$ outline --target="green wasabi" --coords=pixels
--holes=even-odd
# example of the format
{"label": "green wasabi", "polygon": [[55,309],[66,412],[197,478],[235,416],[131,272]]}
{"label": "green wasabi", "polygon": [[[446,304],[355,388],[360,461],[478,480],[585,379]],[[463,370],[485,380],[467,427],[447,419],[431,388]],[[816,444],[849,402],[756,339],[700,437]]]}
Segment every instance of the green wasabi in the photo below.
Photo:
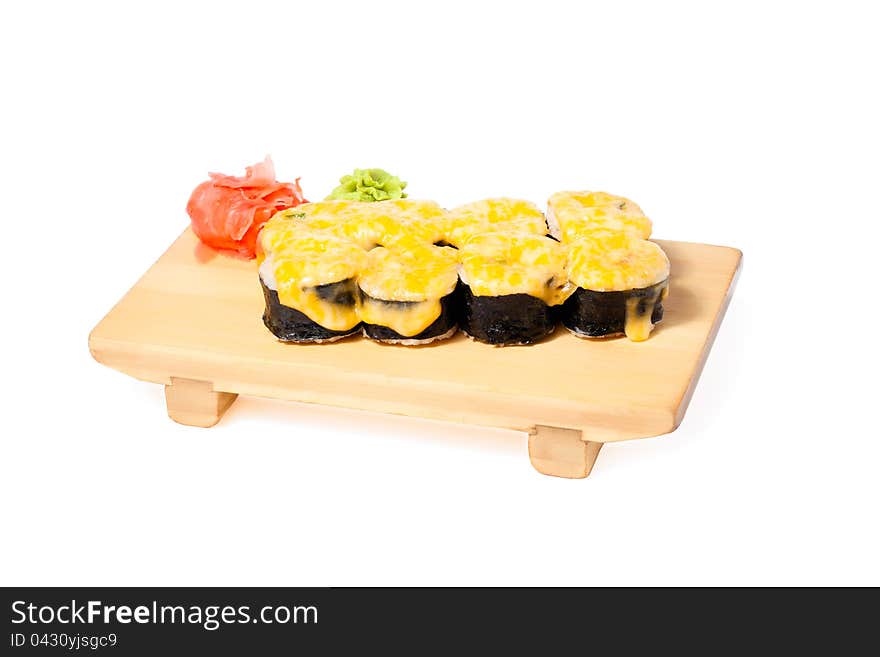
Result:
{"label": "green wasabi", "polygon": [[325,200],[349,200],[370,202],[404,198],[408,195],[403,191],[408,184],[384,170],[376,168],[370,169],[355,169],[353,174],[343,176],[340,180],[340,185],[335,188]]}

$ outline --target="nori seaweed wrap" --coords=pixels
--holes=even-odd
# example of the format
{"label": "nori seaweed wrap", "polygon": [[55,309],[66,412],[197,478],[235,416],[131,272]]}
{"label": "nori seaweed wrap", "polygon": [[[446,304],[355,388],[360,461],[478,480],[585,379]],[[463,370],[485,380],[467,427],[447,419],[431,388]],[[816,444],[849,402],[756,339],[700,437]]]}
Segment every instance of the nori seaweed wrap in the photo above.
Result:
{"label": "nori seaweed wrap", "polygon": [[[664,280],[656,285],[624,291],[596,291],[579,288],[567,299],[562,308],[562,322],[571,332],[580,337],[593,338],[609,337],[625,334],[635,336],[644,334],[644,328],[636,328],[646,323],[650,324],[649,330],[663,319],[663,309],[662,302],[668,289],[668,281]],[[627,332],[627,323],[631,327]]]}
{"label": "nori seaweed wrap", "polygon": [[561,314],[562,322],[570,332],[580,337],[601,338],[624,334],[632,341],[642,341],[648,338],[652,329],[663,317],[662,303],[668,291],[669,260],[657,244],[623,232],[600,229],[592,231],[570,245],[568,253],[568,278],[577,288],[564,303]]}
{"label": "nori seaweed wrap", "polygon": [[556,241],[544,236],[495,232],[476,235],[469,239],[462,248],[460,276],[462,284],[460,322],[461,329],[476,340],[498,346],[532,344],[553,333],[556,323],[556,307],[563,303],[572,289],[567,280],[564,268],[564,250]]}
{"label": "nori seaweed wrap", "polygon": [[[266,306],[263,316],[264,325],[281,341],[302,343],[313,342],[317,343],[332,342],[356,333],[362,328],[360,322],[348,330],[338,331],[325,328],[300,311],[281,303],[277,291],[266,286],[261,277],[260,282]],[[355,279],[351,279],[313,287],[314,294],[332,304],[347,305],[354,306],[357,302],[358,289]]]}
{"label": "nori seaweed wrap", "polygon": [[554,331],[556,324],[554,308],[546,304],[543,300],[524,293],[519,293],[494,296],[474,296],[469,285],[462,285],[459,322],[463,331],[476,340],[495,345],[520,345],[531,344],[539,341]]}

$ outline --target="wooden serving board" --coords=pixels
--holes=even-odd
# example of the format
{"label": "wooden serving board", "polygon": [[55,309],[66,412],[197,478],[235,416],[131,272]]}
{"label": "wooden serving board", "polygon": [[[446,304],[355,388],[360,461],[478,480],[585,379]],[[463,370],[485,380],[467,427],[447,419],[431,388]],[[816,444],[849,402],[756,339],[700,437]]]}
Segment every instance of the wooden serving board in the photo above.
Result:
{"label": "wooden serving board", "polygon": [[254,262],[219,255],[201,244],[188,228],[93,330],[88,341],[94,359],[136,378],[165,385],[168,413],[175,421],[196,426],[213,426],[239,394],[251,395],[529,431],[529,454],[534,467],[546,474],[575,478],[588,476],[602,443],[666,434],[679,425],[732,293],[743,255],[735,248],[659,240],[671,261],[670,295],[664,303],[665,318],[646,342],[636,343],[623,339],[588,341],[574,337],[561,327],[545,341],[532,346],[497,348],[472,341],[460,333],[450,340],[419,347],[384,345],[356,337],[325,345],[280,344],[262,324],[263,301]]}

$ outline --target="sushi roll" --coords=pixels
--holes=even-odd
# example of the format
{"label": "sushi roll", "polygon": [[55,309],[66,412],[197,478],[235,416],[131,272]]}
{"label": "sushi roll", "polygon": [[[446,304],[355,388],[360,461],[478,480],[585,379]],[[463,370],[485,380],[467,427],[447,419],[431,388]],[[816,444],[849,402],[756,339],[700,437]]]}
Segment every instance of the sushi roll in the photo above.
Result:
{"label": "sushi roll", "polygon": [[547,234],[547,226],[543,213],[532,203],[524,200],[500,197],[481,200],[463,205],[449,211],[443,221],[443,236],[440,244],[460,248],[473,236],[488,232],[504,232],[528,234],[542,236]]}
{"label": "sushi roll", "polygon": [[264,324],[280,341],[300,343],[332,342],[359,332],[361,327],[358,308],[359,304],[357,278],[367,255],[357,245],[333,235],[330,231],[312,229],[285,218],[273,219],[262,229],[258,244],[259,277],[265,300]]}
{"label": "sushi roll", "polygon": [[554,331],[556,323],[555,308],[564,302],[571,290],[565,274],[565,253],[560,244],[546,236],[493,232],[472,236],[460,249],[460,264],[461,298],[459,324],[463,331],[476,340],[498,346],[531,344],[540,340]]}
{"label": "sushi roll", "polygon": [[451,337],[456,331],[455,295],[458,277],[455,250],[412,242],[399,250],[378,246],[368,253],[365,265],[358,280],[360,311],[364,333],[370,339],[382,342],[409,346],[424,344]]}
{"label": "sushi roll", "polygon": [[652,222],[645,216],[640,207],[631,200],[603,192],[590,192],[564,191],[553,194],[548,201],[547,218],[548,227],[552,236],[564,242],[572,242],[587,233],[596,229],[607,229],[626,232],[647,240],[652,233]]}
{"label": "sushi roll", "polygon": [[625,334],[631,341],[642,341],[648,338],[653,328],[663,317],[663,301],[668,293],[669,261],[662,249],[656,244],[624,232],[604,229],[597,229],[569,245],[567,274],[569,281],[577,287],[562,307],[562,323],[574,335],[586,338],[603,338]]}

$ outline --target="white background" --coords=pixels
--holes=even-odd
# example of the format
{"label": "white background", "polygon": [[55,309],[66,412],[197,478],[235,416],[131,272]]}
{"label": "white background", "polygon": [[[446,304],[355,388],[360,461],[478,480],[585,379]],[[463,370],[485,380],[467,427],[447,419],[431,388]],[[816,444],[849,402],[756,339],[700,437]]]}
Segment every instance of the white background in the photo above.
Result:
{"label": "white background", "polygon": [[[2,415],[0,583],[9,585],[672,584],[880,584],[877,510],[880,445],[876,423],[878,345],[878,43],[871,3],[613,3],[613,7],[544,1],[521,3],[276,3],[4,3],[0,18],[3,226]],[[410,181],[410,194],[453,204],[497,194],[542,201],[558,188],[600,188],[631,197],[654,219],[656,237],[739,246],[746,255],[743,275],[683,425],[670,436],[606,446],[589,480],[572,481],[540,476],[529,465],[524,434],[242,398],[215,429],[179,427],[165,416],[162,389],[95,364],[87,349],[87,333],[186,225],[187,195],[209,170],[236,173],[271,152],[283,181],[299,176],[309,198],[321,198],[354,166],[382,166]]]}

